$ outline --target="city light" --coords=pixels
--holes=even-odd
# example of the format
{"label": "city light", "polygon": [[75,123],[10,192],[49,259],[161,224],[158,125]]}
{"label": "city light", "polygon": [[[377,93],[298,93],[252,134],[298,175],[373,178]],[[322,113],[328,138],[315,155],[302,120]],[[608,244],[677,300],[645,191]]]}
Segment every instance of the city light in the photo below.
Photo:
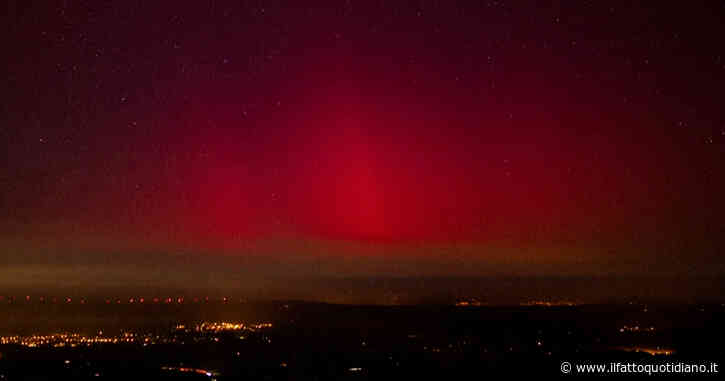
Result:
{"label": "city light", "polygon": [[180,332],[198,334],[190,339],[194,341],[201,341],[205,340],[218,341],[218,337],[212,335],[216,333],[231,331],[244,331],[253,332],[272,327],[271,323],[218,322],[217,322],[202,322],[195,325],[193,329],[187,329],[186,324],[177,324],[172,331],[165,335],[148,332],[141,332],[123,331],[114,335],[104,335],[101,329],[94,335],[87,335],[75,332],[63,332],[47,334],[17,335],[0,336],[0,345],[19,345],[30,348],[43,347],[68,347],[89,346],[103,344],[138,344],[147,345],[176,343],[180,340],[176,333]]}

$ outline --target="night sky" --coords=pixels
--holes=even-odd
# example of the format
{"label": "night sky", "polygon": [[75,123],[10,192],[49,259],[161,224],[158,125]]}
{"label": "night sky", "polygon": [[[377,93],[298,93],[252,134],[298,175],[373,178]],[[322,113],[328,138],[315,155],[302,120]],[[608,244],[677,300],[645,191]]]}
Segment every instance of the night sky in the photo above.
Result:
{"label": "night sky", "polygon": [[561,275],[604,276],[663,274],[692,277],[725,275],[725,95],[725,3],[573,1],[552,4],[496,1],[179,2],[131,1],[9,1],[2,11],[3,74],[0,89],[0,252],[2,285],[192,284],[228,286],[240,280],[282,277]]}

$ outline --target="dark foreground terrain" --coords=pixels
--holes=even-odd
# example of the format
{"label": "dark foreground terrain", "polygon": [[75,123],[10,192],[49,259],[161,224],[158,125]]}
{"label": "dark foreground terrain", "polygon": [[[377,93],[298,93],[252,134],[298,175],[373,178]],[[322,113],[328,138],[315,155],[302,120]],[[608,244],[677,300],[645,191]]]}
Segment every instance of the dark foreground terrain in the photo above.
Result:
{"label": "dark foreground terrain", "polygon": [[534,305],[503,307],[469,305],[465,306],[354,306],[290,302],[270,303],[122,303],[25,304],[19,303],[0,305],[2,337],[4,344],[0,345],[0,380],[49,379],[181,379],[224,380],[457,379],[485,379],[489,376],[561,376],[562,362],[663,362],[712,361],[722,364],[725,357],[725,304],[654,305],[634,303],[619,305]]}

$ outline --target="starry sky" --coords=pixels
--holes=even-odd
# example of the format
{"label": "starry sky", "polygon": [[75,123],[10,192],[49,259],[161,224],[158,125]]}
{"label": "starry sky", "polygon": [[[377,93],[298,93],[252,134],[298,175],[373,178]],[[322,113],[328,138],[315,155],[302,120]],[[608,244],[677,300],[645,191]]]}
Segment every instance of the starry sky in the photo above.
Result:
{"label": "starry sky", "polygon": [[497,1],[345,1],[319,2],[9,1],[2,8],[3,72],[0,90],[0,249],[3,285],[130,284],[233,284],[241,279],[294,276],[487,276],[500,274],[602,276],[661,274],[696,277],[725,275],[725,108],[725,2],[697,3],[586,1],[540,3]]}

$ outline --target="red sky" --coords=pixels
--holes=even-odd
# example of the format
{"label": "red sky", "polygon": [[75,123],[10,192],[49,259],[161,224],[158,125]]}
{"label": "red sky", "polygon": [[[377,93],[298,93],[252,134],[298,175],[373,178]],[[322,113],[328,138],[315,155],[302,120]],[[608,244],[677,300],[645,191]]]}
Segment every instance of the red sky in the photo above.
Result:
{"label": "red sky", "polygon": [[[703,43],[723,27],[708,7],[682,9],[662,5],[661,9],[599,5],[563,5],[544,10],[528,6],[415,4],[391,5],[348,2],[320,7],[259,6],[97,7],[14,7],[8,24],[14,38],[10,48],[2,140],[7,156],[2,170],[2,245],[8,263],[19,268],[42,266],[46,275],[63,263],[95,267],[136,266],[150,256],[153,266],[186,266],[173,260],[180,251],[211,265],[230,258],[264,264],[269,275],[295,272],[323,275],[386,274],[390,275],[591,274],[654,272],[704,274],[722,273],[722,220],[724,116],[718,99],[725,77],[721,47]],[[275,268],[274,263],[295,263],[296,269]]]}

